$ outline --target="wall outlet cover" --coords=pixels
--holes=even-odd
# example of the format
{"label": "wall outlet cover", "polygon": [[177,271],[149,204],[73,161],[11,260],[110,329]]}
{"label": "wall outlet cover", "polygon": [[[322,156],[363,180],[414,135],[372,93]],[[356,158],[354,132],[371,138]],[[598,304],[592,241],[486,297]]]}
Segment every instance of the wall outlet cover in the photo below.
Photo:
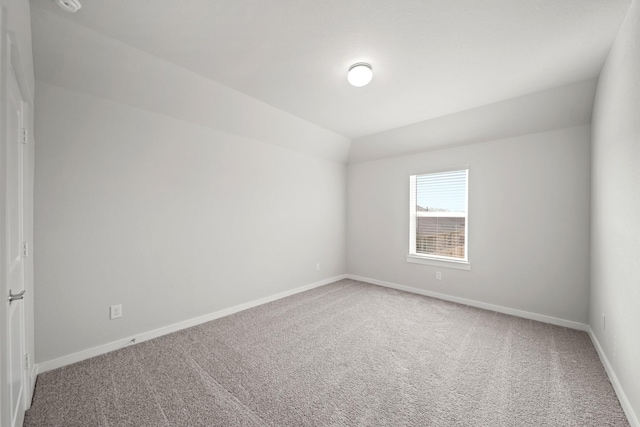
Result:
{"label": "wall outlet cover", "polygon": [[110,318],[111,320],[122,317],[122,305],[112,305],[114,306],[110,306]]}

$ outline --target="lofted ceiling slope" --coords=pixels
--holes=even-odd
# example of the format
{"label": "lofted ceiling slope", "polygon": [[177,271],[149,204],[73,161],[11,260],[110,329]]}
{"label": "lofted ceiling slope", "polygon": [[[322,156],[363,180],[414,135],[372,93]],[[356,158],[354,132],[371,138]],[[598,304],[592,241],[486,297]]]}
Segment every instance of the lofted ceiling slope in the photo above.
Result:
{"label": "lofted ceiling slope", "polygon": [[[201,0],[178,1],[172,0],[82,0],[83,8],[77,14],[68,14],[59,9],[52,0],[31,0],[32,7],[97,32],[213,81],[219,83],[349,139],[356,139],[490,104],[594,78],[598,74],[630,4],[630,0],[393,0],[325,0],[321,1]],[[350,64],[361,61],[369,62],[375,71],[372,84],[362,88],[350,87],[345,78]],[[48,36],[46,19],[40,19],[33,42],[45,44]],[[46,44],[49,54],[69,54],[65,47],[49,40]],[[39,66],[36,57],[36,78],[49,82],[47,65]]]}

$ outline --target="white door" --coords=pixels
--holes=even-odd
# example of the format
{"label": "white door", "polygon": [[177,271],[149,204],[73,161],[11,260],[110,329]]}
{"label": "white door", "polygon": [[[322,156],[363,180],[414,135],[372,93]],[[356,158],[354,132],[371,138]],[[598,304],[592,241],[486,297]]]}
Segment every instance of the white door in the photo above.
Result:
{"label": "white door", "polygon": [[[21,295],[25,290],[24,248],[23,193],[23,148],[22,139],[23,117],[23,100],[14,74],[10,66],[4,69],[7,75],[6,124],[4,143],[6,156],[2,169],[5,174],[5,234],[4,250],[6,271],[2,302],[5,306],[3,323],[5,327],[4,335],[6,352],[3,356],[7,358],[3,366],[6,370],[3,374],[2,391],[8,395],[3,400],[4,405],[9,404],[9,408],[3,408],[1,424],[13,427],[22,426],[26,401],[25,350],[25,328],[24,303]],[[15,296],[12,302],[11,294]],[[9,414],[4,413],[8,409]]]}

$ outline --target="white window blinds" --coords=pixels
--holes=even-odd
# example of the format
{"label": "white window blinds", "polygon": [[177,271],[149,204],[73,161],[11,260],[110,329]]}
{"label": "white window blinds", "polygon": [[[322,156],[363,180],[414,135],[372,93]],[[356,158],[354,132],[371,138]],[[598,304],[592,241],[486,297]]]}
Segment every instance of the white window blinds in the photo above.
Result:
{"label": "white window blinds", "polygon": [[410,254],[443,260],[460,261],[467,261],[468,220],[467,215],[468,169],[418,175],[411,175],[410,180]]}

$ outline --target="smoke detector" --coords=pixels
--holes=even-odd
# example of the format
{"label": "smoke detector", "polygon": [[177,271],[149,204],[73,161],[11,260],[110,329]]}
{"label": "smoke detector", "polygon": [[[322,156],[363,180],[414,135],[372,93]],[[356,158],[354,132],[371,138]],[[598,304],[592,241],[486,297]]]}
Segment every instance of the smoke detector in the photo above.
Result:
{"label": "smoke detector", "polygon": [[61,8],[67,12],[72,13],[74,13],[78,11],[82,7],[79,1],[77,0],[55,0],[55,3]]}

